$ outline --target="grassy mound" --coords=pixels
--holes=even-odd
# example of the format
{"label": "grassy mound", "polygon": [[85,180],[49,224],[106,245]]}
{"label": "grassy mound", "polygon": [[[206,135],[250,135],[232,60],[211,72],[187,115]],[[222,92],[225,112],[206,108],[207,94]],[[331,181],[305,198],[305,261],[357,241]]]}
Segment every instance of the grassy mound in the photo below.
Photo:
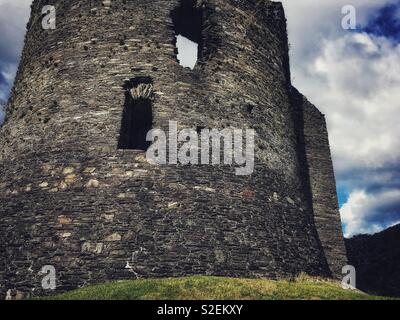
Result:
{"label": "grassy mound", "polygon": [[367,300],[386,299],[382,297],[371,296],[358,291],[343,290],[338,282],[305,277],[300,277],[294,281],[282,280],[277,281],[254,279],[243,279],[203,276],[195,276],[191,277],[139,280],[133,281],[123,281],[86,287],[59,295],[45,298],[59,300],[300,300]]}

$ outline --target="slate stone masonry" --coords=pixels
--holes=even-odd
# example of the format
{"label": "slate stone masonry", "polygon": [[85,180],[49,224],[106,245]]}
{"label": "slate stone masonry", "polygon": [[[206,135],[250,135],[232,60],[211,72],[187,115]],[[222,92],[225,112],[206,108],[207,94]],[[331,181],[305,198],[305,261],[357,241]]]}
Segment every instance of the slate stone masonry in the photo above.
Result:
{"label": "slate stone masonry", "polygon": [[[32,295],[52,294],[41,287],[43,265],[53,265],[57,270],[57,292],[90,284],[115,280],[200,274],[240,277],[292,277],[302,272],[322,276],[336,276],[339,266],[346,264],[330,153],[324,119],[313,106],[294,97],[290,79],[286,22],[282,5],[272,1],[230,0],[187,1],[183,11],[179,0],[48,1],[34,0],[22,58],[12,93],[6,109],[6,121],[0,130],[0,296],[9,291]],[[126,99],[126,84],[133,79],[151,79],[153,127],[167,130],[169,120],[178,121],[180,128],[251,128],[256,130],[255,172],[249,177],[236,176],[232,166],[158,166],[150,164],[141,150],[117,149]],[[198,26],[189,29],[187,36],[196,40],[201,32],[199,60],[194,70],[181,67],[177,61],[176,33],[180,31],[179,12],[195,13],[193,20]],[[57,11],[56,30],[41,29],[41,8],[47,4],[55,6]]]}

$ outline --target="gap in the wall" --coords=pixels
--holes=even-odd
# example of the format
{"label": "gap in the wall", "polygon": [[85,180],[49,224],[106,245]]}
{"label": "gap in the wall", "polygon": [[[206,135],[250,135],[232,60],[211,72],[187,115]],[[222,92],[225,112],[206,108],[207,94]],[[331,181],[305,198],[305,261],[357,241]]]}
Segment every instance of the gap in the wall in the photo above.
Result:
{"label": "gap in the wall", "polygon": [[197,4],[197,0],[181,0],[178,6],[172,10],[171,14],[176,40],[175,44],[177,53],[177,60],[179,61],[181,66],[194,69],[197,61],[202,59],[201,55],[203,46],[202,40],[203,20],[203,11]]}
{"label": "gap in the wall", "polygon": [[183,36],[179,34],[176,38],[177,38],[176,46],[177,46],[178,51],[178,55],[177,55],[179,62],[181,66],[191,68],[189,69],[194,69],[195,66],[197,62],[198,56],[198,43],[194,42]]}

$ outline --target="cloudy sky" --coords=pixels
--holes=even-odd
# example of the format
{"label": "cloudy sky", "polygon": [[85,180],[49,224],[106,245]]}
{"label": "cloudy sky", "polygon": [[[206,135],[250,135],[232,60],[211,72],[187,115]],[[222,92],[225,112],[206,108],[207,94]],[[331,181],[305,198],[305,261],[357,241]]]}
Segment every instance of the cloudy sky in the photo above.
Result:
{"label": "cloudy sky", "polygon": [[[346,237],[361,233],[374,233],[400,222],[400,40],[400,0],[283,0],[288,20],[289,38],[291,46],[291,58],[292,78],[294,85],[308,97],[327,117],[339,194],[342,220]],[[0,0],[0,103],[7,99],[17,67],[31,0]],[[342,25],[342,7],[350,4],[356,8],[357,26],[356,30],[343,30]],[[3,120],[4,114],[0,109],[0,124]],[[180,39],[180,43],[190,48],[189,44]],[[183,57],[189,65],[191,60]]]}
{"label": "cloudy sky", "polygon": [[[400,222],[400,42],[400,0],[283,0],[288,20],[289,36],[291,47],[291,65],[294,85],[308,97],[327,117],[339,193],[342,219],[346,236],[362,233],[373,233]],[[351,4],[356,8],[357,30],[343,30],[342,25],[342,6]]]}

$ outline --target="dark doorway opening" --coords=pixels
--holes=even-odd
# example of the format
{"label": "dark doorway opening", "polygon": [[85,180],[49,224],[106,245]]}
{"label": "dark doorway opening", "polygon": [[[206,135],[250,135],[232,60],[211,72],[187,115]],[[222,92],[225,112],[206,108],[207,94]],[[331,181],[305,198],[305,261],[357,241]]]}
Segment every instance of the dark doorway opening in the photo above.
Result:
{"label": "dark doorway opening", "polygon": [[125,92],[125,101],[121,124],[120,135],[118,145],[118,149],[122,149],[146,151],[149,147],[151,143],[145,140],[148,133],[152,128],[153,121],[152,102],[152,82],[151,78],[141,77],[132,79],[124,84]]}

